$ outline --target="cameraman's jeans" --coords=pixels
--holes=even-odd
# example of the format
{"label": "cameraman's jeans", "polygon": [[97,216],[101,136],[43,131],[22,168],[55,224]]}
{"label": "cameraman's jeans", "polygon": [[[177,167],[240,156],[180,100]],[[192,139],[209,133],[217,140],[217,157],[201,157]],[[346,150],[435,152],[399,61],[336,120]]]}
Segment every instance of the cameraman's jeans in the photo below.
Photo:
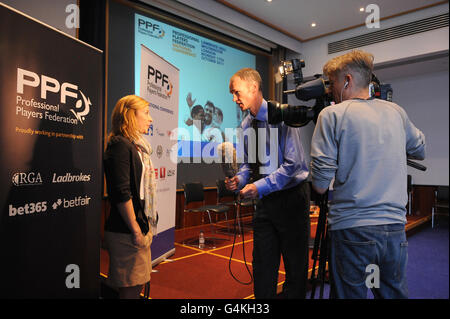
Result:
{"label": "cameraman's jeans", "polygon": [[358,227],[340,230],[330,231],[331,244],[330,261],[330,269],[334,283],[335,298],[356,298],[363,299],[367,298],[367,289],[371,288],[375,298],[398,299],[408,297],[406,270],[408,256],[406,236],[404,224],[389,224],[383,225]]}

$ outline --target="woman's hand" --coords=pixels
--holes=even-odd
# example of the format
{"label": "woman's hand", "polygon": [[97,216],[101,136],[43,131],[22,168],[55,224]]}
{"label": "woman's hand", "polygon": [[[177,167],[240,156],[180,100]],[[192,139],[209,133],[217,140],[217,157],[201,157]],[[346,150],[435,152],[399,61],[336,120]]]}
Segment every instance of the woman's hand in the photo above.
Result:
{"label": "woman's hand", "polygon": [[132,240],[133,244],[139,247],[145,247],[145,237],[142,233],[138,223],[137,223],[131,198],[128,201],[121,203],[117,204],[119,212],[127,225],[131,232]]}

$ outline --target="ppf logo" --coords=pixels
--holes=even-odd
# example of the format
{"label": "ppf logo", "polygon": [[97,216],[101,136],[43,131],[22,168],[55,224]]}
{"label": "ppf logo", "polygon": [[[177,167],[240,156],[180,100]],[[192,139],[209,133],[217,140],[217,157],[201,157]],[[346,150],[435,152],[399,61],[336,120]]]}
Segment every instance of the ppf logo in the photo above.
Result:
{"label": "ppf logo", "polygon": [[42,178],[39,172],[38,173],[32,172],[25,173],[21,172],[19,173],[15,173],[12,178],[12,181],[13,185],[18,186],[29,186],[42,185]]}
{"label": "ppf logo", "polygon": [[[147,77],[148,83],[150,87],[156,89],[157,93],[163,94],[168,98],[170,98],[173,92],[173,85],[170,80],[168,75],[164,73],[150,65],[148,65],[147,72]],[[164,92],[160,92],[162,87],[163,90],[164,88]]]}
{"label": "ppf logo", "polygon": [[[40,97],[45,100],[47,99],[47,95],[49,92],[54,93],[60,93],[60,103],[66,104],[67,96],[76,99],[75,106],[69,110],[74,114],[76,119],[82,123],[90,112],[90,108],[92,104],[89,98],[80,90],[79,90],[77,85],[66,82],[61,84],[58,80],[42,74],[41,76],[31,71],[19,68],[17,68],[17,94],[23,94],[25,86],[32,87],[40,87]],[[81,98],[78,97],[80,93]]]}
{"label": "ppf logo", "polygon": [[159,24],[153,23],[150,21],[139,18],[138,21],[138,32],[148,35],[155,38],[163,38],[165,34],[165,32],[161,27]]}

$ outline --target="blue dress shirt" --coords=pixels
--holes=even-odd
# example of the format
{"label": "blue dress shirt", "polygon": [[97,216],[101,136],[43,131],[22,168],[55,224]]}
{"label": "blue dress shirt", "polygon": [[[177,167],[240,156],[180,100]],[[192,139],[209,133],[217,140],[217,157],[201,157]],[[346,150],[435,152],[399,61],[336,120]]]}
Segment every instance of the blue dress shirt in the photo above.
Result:
{"label": "blue dress shirt", "polygon": [[[258,135],[259,139],[266,137],[264,155],[264,144],[260,141],[260,154],[259,159],[261,163],[260,170],[261,178],[253,183],[256,187],[260,198],[273,192],[291,188],[297,185],[308,178],[308,167],[301,142],[300,133],[300,128],[296,128],[287,126],[283,123],[273,125],[268,123],[268,113],[267,102],[264,98],[256,117],[250,113],[244,118],[241,124],[241,128],[244,135],[246,129],[252,129],[252,123],[255,118],[258,120]],[[241,189],[250,181],[251,173],[251,169],[248,163],[249,157],[249,145],[253,150],[253,154],[255,154],[256,145],[249,144],[247,139],[243,138],[239,141],[244,142],[244,161],[240,166],[237,175],[239,179],[239,189]]]}

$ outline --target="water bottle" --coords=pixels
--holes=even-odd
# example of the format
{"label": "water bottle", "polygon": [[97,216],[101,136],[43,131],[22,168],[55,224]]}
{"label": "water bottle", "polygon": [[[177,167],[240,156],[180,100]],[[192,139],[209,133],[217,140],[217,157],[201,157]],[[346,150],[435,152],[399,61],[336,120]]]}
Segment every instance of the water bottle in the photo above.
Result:
{"label": "water bottle", "polygon": [[205,245],[205,239],[203,231],[200,231],[199,236],[199,249],[204,249]]}

